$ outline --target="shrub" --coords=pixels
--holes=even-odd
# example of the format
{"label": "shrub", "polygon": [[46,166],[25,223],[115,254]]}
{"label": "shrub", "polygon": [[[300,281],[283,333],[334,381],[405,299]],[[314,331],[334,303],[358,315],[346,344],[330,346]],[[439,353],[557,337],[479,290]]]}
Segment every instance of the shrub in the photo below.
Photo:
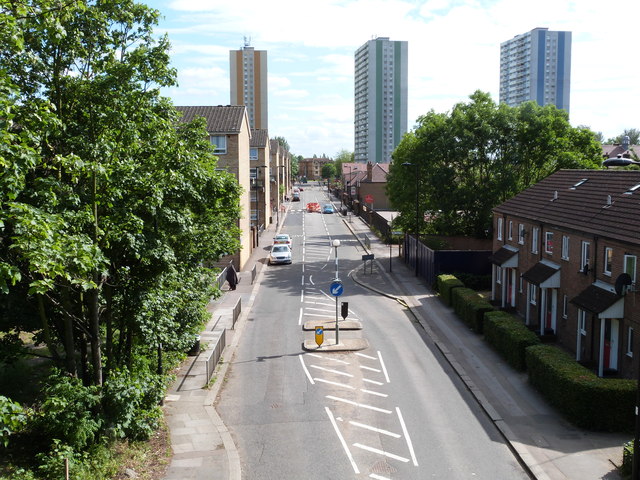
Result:
{"label": "shrub", "polygon": [[457,278],[467,287],[477,291],[485,291],[491,289],[492,275],[481,275],[463,272],[454,272],[453,275]]}
{"label": "shrub", "polygon": [[452,293],[452,302],[454,310],[459,317],[473,330],[477,333],[483,333],[483,322],[485,312],[493,311],[493,308],[483,297],[473,290],[464,287],[456,288]]}
{"label": "shrub", "polygon": [[444,274],[437,277],[437,289],[446,305],[452,306],[452,300],[451,296],[452,292],[455,288],[464,287],[463,283],[453,275]]}
{"label": "shrub", "polygon": [[26,416],[21,406],[18,404],[3,396],[0,396],[0,442],[4,447],[8,447],[10,435],[23,427],[26,421]]}
{"label": "shrub", "polygon": [[534,345],[526,349],[526,363],[530,381],[545,397],[553,405],[570,421],[578,427],[601,431],[630,431],[634,424],[636,381],[621,379],[605,379],[597,377],[594,373],[577,363],[571,356],[555,347],[548,345]]}
{"label": "shrub", "polygon": [[484,332],[485,340],[514,368],[522,371],[526,369],[526,360],[525,355],[527,347],[539,344],[540,340],[536,334],[528,329],[522,322],[515,318],[511,314],[501,311],[493,311],[484,313]]}

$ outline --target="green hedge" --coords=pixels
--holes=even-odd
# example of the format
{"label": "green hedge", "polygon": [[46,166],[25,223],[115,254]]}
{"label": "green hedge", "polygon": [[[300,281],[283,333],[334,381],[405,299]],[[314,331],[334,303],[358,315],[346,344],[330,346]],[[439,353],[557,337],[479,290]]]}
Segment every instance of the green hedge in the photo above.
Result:
{"label": "green hedge", "polygon": [[525,355],[527,347],[539,344],[540,340],[536,334],[528,329],[523,323],[507,312],[501,311],[493,311],[484,313],[484,338],[512,367],[523,372],[526,368],[526,360]]}
{"label": "green hedge", "polygon": [[577,363],[574,358],[557,348],[549,345],[537,345],[526,348],[526,363],[530,381],[535,388],[570,421],[578,427],[601,431],[632,431],[635,420],[634,412],[635,408],[636,381],[623,379],[605,379],[597,377],[594,373]]}
{"label": "green hedge", "polygon": [[453,290],[452,295],[452,302],[454,310],[459,317],[473,330],[477,333],[483,333],[483,321],[485,312],[493,311],[493,307],[478,293],[471,289],[460,287]]}
{"label": "green hedge", "polygon": [[458,279],[454,276],[449,274],[442,274],[437,277],[437,289],[442,299],[446,305],[451,306],[452,304],[452,291],[457,288],[464,287],[464,284]]}

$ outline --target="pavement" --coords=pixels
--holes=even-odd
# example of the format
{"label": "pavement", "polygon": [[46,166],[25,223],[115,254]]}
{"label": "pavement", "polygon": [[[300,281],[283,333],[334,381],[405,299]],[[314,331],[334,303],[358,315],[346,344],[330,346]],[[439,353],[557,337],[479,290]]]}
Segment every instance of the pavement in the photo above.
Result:
{"label": "pavement", "polygon": [[[389,246],[380,242],[360,218],[353,216],[343,220],[365,249],[375,256],[374,264],[349,272],[354,281],[371,290],[394,299],[407,308],[436,344],[442,355],[464,382],[469,391],[496,427],[518,460],[531,477],[538,480],[560,480],[621,479],[615,468],[622,463],[622,444],[632,438],[628,435],[584,431],[571,425],[552,409],[528,382],[526,373],[514,371],[481,337],[468,329],[452,310],[441,302],[436,293],[405,264],[394,247],[390,256]],[[266,262],[267,251],[263,248],[277,231],[274,224],[262,234],[260,247],[255,249],[244,271],[239,272],[240,281],[235,291],[226,290],[222,297],[210,303],[211,319],[202,333],[204,345],[200,354],[185,361],[165,399],[164,408],[174,454],[164,480],[240,480],[242,475],[239,455],[230,433],[215,410],[214,403],[229,364],[226,360],[232,357],[255,298]],[[223,334],[227,344],[212,381],[206,383],[206,355]],[[243,307],[240,316],[233,329],[232,312],[239,298]],[[371,241],[367,249],[364,244],[365,233]],[[256,274],[253,283],[251,270],[255,264]]]}

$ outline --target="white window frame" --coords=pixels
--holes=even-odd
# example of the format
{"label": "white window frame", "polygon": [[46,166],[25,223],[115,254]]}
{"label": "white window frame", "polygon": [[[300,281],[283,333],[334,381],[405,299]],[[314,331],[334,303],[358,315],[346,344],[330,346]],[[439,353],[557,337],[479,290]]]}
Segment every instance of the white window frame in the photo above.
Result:
{"label": "white window frame", "polygon": [[502,282],[502,267],[498,266],[496,268],[496,282],[497,284],[501,284]]}
{"label": "white window frame", "polygon": [[497,227],[496,225],[497,233],[497,240],[502,241],[503,239],[503,219],[502,217],[498,217],[497,220]]}
{"label": "white window frame", "polygon": [[628,357],[633,358],[633,340],[634,328],[630,326],[629,325],[627,332],[627,339],[626,354]]}
{"label": "white window frame", "polygon": [[530,294],[530,304],[533,305],[537,305],[537,286],[534,284],[529,284]]}
{"label": "white window frame", "polygon": [[604,251],[603,266],[603,271],[604,275],[611,276],[612,272],[613,254],[613,248],[609,247],[605,247]]}
{"label": "white window frame", "polygon": [[514,222],[510,220],[508,224],[508,237],[507,235],[508,240],[512,240],[513,223]]}
{"label": "white window frame", "polygon": [[587,313],[585,310],[579,309],[578,312],[578,322],[580,333],[581,335],[586,336],[587,332],[586,331],[586,323]]}
{"label": "white window frame", "polygon": [[590,265],[590,242],[584,241],[582,241],[581,248],[581,271],[585,270],[585,266],[589,267]]}
{"label": "white window frame", "polygon": [[227,139],[226,135],[210,135],[210,143],[215,146],[214,153],[219,154],[227,154]]}
{"label": "white window frame", "polygon": [[532,228],[531,241],[531,253],[535,254],[539,253],[539,229],[538,227],[534,227]]}
{"label": "white window frame", "polygon": [[524,224],[518,224],[518,243],[523,245],[525,240],[525,229]]}
{"label": "white window frame", "polygon": [[[636,281],[637,261],[637,256],[633,255],[625,254],[624,257],[624,272],[630,275],[633,284],[635,285]],[[634,264],[631,270],[630,266],[630,262]]]}
{"label": "white window frame", "polygon": [[259,159],[258,150],[257,148],[250,148],[250,152],[249,159],[252,160],[257,160]]}
{"label": "white window frame", "polygon": [[568,318],[568,297],[567,295],[563,295],[563,305],[562,316],[564,319]]}
{"label": "white window frame", "polygon": [[524,281],[521,275],[519,278],[519,293],[522,294],[523,292],[523,283]]}
{"label": "white window frame", "polygon": [[546,231],[545,233],[544,246],[545,253],[549,254],[553,254],[553,239],[554,233],[550,231]]}
{"label": "white window frame", "polygon": [[257,173],[258,169],[256,167],[252,167],[251,169],[250,167],[250,179],[257,179]]}
{"label": "white window frame", "polygon": [[563,234],[562,239],[561,258],[564,260],[569,260],[569,252],[570,240],[568,236],[564,235]]}

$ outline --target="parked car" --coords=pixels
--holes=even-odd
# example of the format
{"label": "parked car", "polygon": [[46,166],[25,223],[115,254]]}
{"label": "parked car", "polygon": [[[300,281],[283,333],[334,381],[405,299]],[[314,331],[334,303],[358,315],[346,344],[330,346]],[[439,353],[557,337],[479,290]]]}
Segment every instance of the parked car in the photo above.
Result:
{"label": "parked car", "polygon": [[293,193],[292,197],[292,201],[294,202],[296,201],[300,201],[300,194],[298,193]]}
{"label": "parked car", "polygon": [[322,213],[327,214],[333,214],[335,211],[335,209],[333,205],[331,204],[324,204],[322,208]]}
{"label": "parked car", "polygon": [[282,244],[286,245],[291,248],[292,246],[292,241],[290,235],[286,234],[278,234],[274,237],[273,241],[273,245],[277,245]]}
{"label": "parked car", "polygon": [[292,254],[291,250],[289,246],[285,244],[274,244],[272,248],[268,258],[268,265],[277,264],[292,264]]}

